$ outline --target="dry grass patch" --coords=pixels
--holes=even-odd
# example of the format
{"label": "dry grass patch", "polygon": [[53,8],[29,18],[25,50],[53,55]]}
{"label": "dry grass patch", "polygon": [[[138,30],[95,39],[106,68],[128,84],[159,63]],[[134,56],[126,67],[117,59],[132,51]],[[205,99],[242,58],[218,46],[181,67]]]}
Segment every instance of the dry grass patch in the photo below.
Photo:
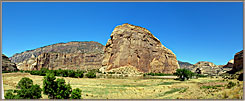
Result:
{"label": "dry grass patch", "polygon": [[[59,77],[55,78],[64,78],[66,82],[71,84],[72,88],[78,88],[82,90],[82,98],[85,99],[240,99],[243,94],[242,89],[243,91],[243,81],[238,82],[236,79],[231,82],[235,82],[238,84],[236,86],[230,89],[226,88],[225,86],[230,81],[222,81],[222,78],[205,78],[193,79],[186,81],[179,81],[171,79],[127,79],[93,78],[81,78]],[[16,89],[15,87],[19,81],[23,77],[28,77],[33,80],[34,84],[38,84],[42,87],[43,76],[33,75],[26,73],[4,73],[3,76],[4,90]],[[218,85],[222,85],[222,87],[217,87],[218,89],[202,89],[201,86],[216,86]],[[42,95],[44,100],[48,98],[46,95]]]}

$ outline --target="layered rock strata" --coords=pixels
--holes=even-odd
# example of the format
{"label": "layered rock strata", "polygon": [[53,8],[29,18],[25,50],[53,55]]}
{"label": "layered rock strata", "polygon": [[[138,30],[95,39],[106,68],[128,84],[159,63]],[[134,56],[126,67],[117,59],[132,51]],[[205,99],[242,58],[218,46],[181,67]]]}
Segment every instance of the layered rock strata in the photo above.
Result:
{"label": "layered rock strata", "polygon": [[12,57],[13,61],[21,61],[17,63],[17,65],[18,69],[23,70],[40,70],[41,68],[58,69],[70,69],[75,70],[79,69],[81,70],[98,69],[100,68],[102,64],[101,64],[103,57],[103,50],[104,46],[99,43],[90,41],[92,42],[75,42],[61,43],[47,46],[40,48],[35,49],[30,51],[26,51],[20,54],[17,54]]}

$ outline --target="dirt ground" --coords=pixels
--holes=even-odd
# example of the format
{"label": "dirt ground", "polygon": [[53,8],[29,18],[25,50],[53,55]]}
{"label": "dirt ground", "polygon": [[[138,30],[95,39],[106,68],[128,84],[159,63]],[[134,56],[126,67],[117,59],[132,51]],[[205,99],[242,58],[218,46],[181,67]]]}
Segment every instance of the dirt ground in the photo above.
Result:
{"label": "dirt ground", "polygon": [[[180,81],[172,79],[138,79],[136,78],[126,79],[92,78],[94,79],[88,78],[81,78],[59,77],[55,78],[65,78],[66,83],[70,83],[73,89],[78,88],[82,90],[82,98],[85,99],[241,99],[243,95],[243,81],[231,80],[224,80],[220,77],[216,78],[212,78],[208,77],[204,78],[193,79],[186,81]],[[22,77],[28,77],[33,80],[33,83],[42,86],[43,76],[31,75],[28,73],[2,73],[3,79],[3,86],[5,92],[12,89],[16,89],[17,84]],[[229,89],[225,86],[231,81],[237,85]],[[42,99],[48,99],[47,95],[42,95]]]}

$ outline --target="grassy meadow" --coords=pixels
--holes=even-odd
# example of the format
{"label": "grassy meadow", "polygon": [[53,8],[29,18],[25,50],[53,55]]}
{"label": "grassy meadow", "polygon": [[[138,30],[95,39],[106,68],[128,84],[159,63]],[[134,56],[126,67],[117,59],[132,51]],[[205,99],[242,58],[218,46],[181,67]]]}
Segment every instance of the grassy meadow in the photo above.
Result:
{"label": "grassy meadow", "polygon": [[[172,79],[142,79],[136,78],[124,79],[102,78],[81,78],[59,77],[55,78],[65,78],[66,83],[70,83],[73,89],[78,88],[82,90],[82,98],[85,99],[242,99],[243,93],[243,81],[239,81],[234,79],[228,80],[224,80],[222,77],[214,78],[207,77],[203,78],[193,79],[186,81],[180,81]],[[22,77],[28,77],[33,80],[33,83],[42,86],[43,76],[33,75],[28,74],[30,73],[2,73],[3,79],[3,83],[4,91],[12,90],[16,89],[16,86]],[[227,84],[231,81],[237,84],[231,88],[227,88]],[[48,95],[42,95],[42,99],[48,99]]]}

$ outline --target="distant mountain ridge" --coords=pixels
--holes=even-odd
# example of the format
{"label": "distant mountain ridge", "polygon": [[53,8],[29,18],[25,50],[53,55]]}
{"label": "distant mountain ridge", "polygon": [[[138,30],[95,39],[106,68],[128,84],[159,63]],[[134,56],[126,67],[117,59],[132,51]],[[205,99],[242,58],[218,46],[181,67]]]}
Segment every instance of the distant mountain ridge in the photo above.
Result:
{"label": "distant mountain ridge", "polygon": [[103,53],[103,51],[104,45],[101,44],[97,42],[91,41],[70,41],[72,42],[62,43],[58,43],[45,46],[31,50],[29,50],[19,53],[15,54],[11,57],[10,58],[11,62],[18,63],[22,62],[28,59],[33,55],[36,57],[43,53]]}
{"label": "distant mountain ridge", "polygon": [[186,69],[194,65],[188,62],[186,62],[178,61],[178,63],[181,69],[186,68]]}

